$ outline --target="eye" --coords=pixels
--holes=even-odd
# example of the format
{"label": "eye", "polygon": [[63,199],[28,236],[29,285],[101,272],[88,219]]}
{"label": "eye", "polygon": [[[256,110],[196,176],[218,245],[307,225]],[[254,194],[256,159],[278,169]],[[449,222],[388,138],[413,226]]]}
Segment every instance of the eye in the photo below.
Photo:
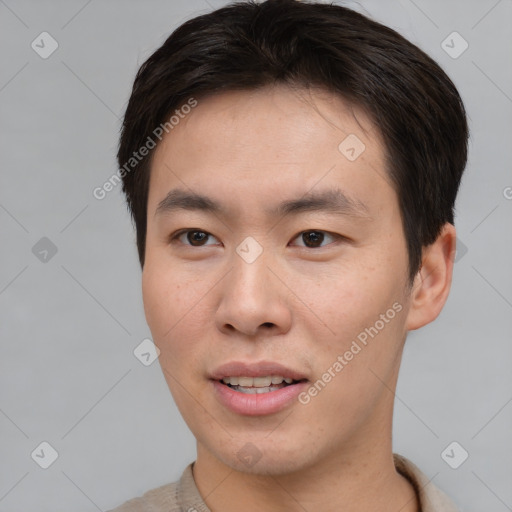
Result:
{"label": "eye", "polygon": [[[185,230],[182,230],[173,235],[171,235],[170,240],[171,242],[177,240],[186,245],[194,247],[199,247],[213,244],[207,244],[203,243],[210,237],[212,237],[212,235],[204,231],[197,229],[189,229]],[[181,240],[184,235],[186,235],[185,242]]]}
{"label": "eye", "polygon": [[340,235],[332,234],[319,230],[308,230],[300,233],[294,240],[299,238],[305,243],[301,247],[314,248],[320,248],[325,246],[318,245],[325,241],[325,236],[334,240],[340,239],[344,238]]}
{"label": "eye", "polygon": [[[194,247],[199,247],[211,245],[215,245],[205,243],[210,237],[216,239],[210,233],[197,229],[183,229],[170,236],[169,242],[178,241],[184,245]],[[343,236],[320,230],[307,230],[298,234],[293,240],[300,239],[304,244],[297,244],[301,247],[310,248],[320,248],[325,247],[325,245],[321,245],[325,240],[330,238],[335,241],[344,238]]]}

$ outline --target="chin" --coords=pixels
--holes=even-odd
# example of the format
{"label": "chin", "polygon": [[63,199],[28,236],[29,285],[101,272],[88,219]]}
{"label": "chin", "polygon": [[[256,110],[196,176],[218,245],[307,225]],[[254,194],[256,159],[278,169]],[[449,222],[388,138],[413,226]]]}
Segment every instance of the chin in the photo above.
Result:
{"label": "chin", "polygon": [[267,454],[262,453],[261,459],[254,463],[249,463],[241,462],[236,455],[233,458],[232,456],[223,462],[231,468],[239,472],[252,475],[271,476],[276,477],[293,473],[306,468],[310,464],[306,464],[305,461],[297,460],[297,453],[295,453],[295,459],[291,458],[288,456],[284,457],[276,456],[275,454],[271,457]]}
{"label": "chin", "polygon": [[[224,445],[224,449],[220,449],[219,443],[213,442],[214,449],[210,451],[214,457],[225,465],[238,472],[255,475],[279,476],[292,473],[306,469],[322,458],[321,454],[315,451],[319,448],[315,446],[309,447],[299,440],[286,447],[285,440],[277,438],[272,441],[268,438],[259,438],[247,435],[247,439],[236,438],[236,440],[232,438]],[[288,436],[287,441],[291,444],[292,440]]]}

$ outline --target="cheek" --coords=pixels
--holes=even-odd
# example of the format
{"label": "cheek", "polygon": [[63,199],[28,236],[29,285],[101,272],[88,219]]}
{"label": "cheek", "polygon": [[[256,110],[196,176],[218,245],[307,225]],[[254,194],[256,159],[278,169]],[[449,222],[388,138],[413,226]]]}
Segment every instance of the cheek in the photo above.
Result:
{"label": "cheek", "polygon": [[[332,332],[324,337],[321,344],[312,347],[313,352],[319,355],[317,370],[321,372],[333,372],[336,376],[329,385],[330,391],[323,394],[325,400],[330,394],[330,399],[344,403],[352,403],[353,407],[369,401],[376,390],[383,386],[379,379],[386,381],[396,368],[403,344],[408,305],[403,294],[403,280],[393,278],[393,271],[381,266],[361,266],[361,272],[348,273],[341,279],[331,281],[333,285],[328,288],[328,297],[322,303],[325,308],[319,308],[319,312]],[[342,357],[343,369],[336,371],[333,367],[338,359],[338,355]]]}
{"label": "cheek", "polygon": [[142,292],[145,314],[147,322],[155,339],[155,343],[159,339],[165,334],[166,328],[165,324],[166,312],[168,313],[169,293],[169,284],[163,275],[159,280],[157,274],[150,265],[146,261],[142,276]]}
{"label": "cheek", "polygon": [[191,307],[195,294],[194,290],[198,285],[192,282],[188,283],[183,279],[179,272],[172,272],[164,266],[151,263],[145,265],[142,277],[142,291],[144,307],[147,322],[155,338],[162,339],[170,330],[174,330],[173,326],[178,323],[180,319],[184,318],[187,312]]}
{"label": "cheek", "polygon": [[197,356],[196,352],[200,352],[199,343],[205,332],[207,313],[205,309],[207,305],[206,301],[200,299],[205,297],[204,283],[199,282],[181,272],[162,271],[154,265],[149,265],[143,270],[142,288],[144,307],[147,322],[152,334],[154,343],[160,350],[159,360],[162,366],[174,375],[187,373],[190,368],[197,368]]}
{"label": "cheek", "polygon": [[337,272],[322,279],[322,283],[317,289],[301,285],[302,292],[307,301],[312,305],[311,309],[318,312],[318,316],[322,317],[332,333],[334,339],[347,341],[352,336],[356,334],[375,321],[379,314],[385,312],[392,304],[396,297],[392,301],[394,285],[373,265],[360,261],[348,268],[338,268]]}

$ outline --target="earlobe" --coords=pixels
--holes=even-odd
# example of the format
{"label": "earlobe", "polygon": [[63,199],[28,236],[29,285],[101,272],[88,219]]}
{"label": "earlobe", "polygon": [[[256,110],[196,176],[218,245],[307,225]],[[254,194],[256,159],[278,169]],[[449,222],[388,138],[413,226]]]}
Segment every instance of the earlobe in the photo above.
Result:
{"label": "earlobe", "polygon": [[440,313],[448,297],[451,285],[456,246],[456,233],[455,228],[451,223],[446,223],[436,241],[429,246],[423,249],[422,265],[415,278],[411,293],[410,304],[406,325],[407,331],[417,329],[435,320]]}

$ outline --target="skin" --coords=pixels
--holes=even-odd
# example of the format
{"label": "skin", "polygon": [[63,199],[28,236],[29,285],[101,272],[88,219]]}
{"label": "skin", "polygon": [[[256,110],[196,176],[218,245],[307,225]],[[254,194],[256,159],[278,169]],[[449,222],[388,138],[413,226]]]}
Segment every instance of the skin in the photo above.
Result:
{"label": "skin", "polygon": [[[433,321],[443,308],[451,286],[456,228],[446,223],[438,240],[423,251],[423,264],[411,289],[407,285],[407,253],[397,196],[386,175],[383,144],[379,132],[366,115],[332,94],[318,90],[296,90],[281,85],[247,92],[223,92],[204,99],[165,137],[155,151],[150,177],[146,250],[142,281],[145,315],[160,354],[159,361],[179,410],[197,440],[197,459],[192,470],[199,490],[212,512],[255,511],[415,511],[419,509],[412,486],[394,470],[391,441],[393,402],[402,351],[407,333]],[[373,325],[397,301],[403,308],[306,406],[296,401],[278,413],[251,417],[231,412],[216,399],[208,375],[227,361],[275,361],[304,373],[311,382],[317,381],[349,347],[358,334]],[[368,207],[366,218],[318,211],[268,218],[265,209],[282,201],[336,186]],[[226,206],[227,215],[185,210],[155,214],[159,202],[175,187],[211,197]],[[367,148],[355,161],[349,161],[337,148],[348,134],[356,134]],[[264,248],[262,254],[249,265],[235,250],[250,235]],[[253,465],[246,464],[236,455],[249,442],[255,446],[260,459]],[[309,230],[321,231],[325,236],[309,248],[303,234]],[[184,234],[170,242],[171,235],[184,228],[201,232]]]}

